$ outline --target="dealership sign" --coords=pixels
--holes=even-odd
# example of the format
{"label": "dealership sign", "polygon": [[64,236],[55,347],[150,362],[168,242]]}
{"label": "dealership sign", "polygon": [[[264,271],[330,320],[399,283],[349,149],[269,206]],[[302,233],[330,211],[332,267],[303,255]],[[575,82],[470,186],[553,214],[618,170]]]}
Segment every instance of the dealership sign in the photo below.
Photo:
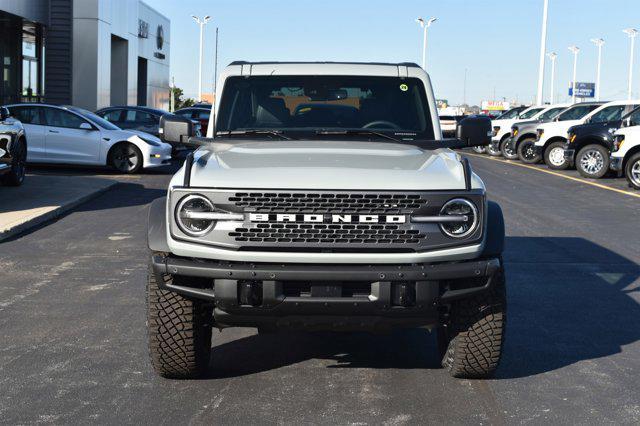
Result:
{"label": "dealership sign", "polygon": [[481,105],[481,109],[485,111],[501,111],[508,110],[510,107],[510,102],[504,101],[482,101]]}
{"label": "dealership sign", "polygon": [[[580,82],[576,82],[576,97],[581,98],[593,98],[595,95],[595,83]],[[569,96],[573,96],[573,88],[571,85],[569,88]]]}

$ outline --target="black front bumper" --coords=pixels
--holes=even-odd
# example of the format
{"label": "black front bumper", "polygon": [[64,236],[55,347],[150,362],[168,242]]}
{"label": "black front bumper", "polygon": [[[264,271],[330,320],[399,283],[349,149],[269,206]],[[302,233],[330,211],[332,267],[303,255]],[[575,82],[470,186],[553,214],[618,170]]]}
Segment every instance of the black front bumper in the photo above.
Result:
{"label": "black front bumper", "polygon": [[564,153],[564,157],[565,161],[569,164],[569,166],[573,167],[575,162],[575,149],[570,149],[568,146],[570,145],[565,145]]}
{"label": "black front bumper", "polygon": [[168,284],[163,280],[157,280],[163,289],[210,302],[214,305],[215,322],[217,327],[236,326],[259,327],[267,329],[280,328],[351,330],[376,330],[402,326],[423,326],[437,324],[442,313],[439,308],[456,300],[484,292],[490,289],[494,281],[493,277],[501,271],[501,261],[497,258],[469,261],[416,265],[370,265],[272,264],[230,263],[156,255],[151,258],[154,273],[212,279],[211,286],[207,288]]}

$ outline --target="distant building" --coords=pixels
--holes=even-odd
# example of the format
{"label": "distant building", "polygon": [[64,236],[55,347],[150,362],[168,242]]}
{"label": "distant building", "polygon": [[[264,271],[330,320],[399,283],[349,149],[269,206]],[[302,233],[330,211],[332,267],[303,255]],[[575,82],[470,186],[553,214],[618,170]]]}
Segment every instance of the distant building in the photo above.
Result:
{"label": "distant building", "polygon": [[39,101],[62,104],[71,104],[92,110],[115,104],[144,105],[168,109],[169,99],[170,20],[140,0],[0,0],[0,56],[2,60],[2,83],[0,87],[0,103]]}

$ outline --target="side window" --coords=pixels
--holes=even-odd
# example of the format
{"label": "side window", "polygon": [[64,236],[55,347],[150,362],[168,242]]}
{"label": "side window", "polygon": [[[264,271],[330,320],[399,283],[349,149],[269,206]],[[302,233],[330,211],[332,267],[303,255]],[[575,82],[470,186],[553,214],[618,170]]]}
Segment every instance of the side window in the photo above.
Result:
{"label": "side window", "polygon": [[629,122],[630,126],[635,126],[640,125],[640,109],[638,109],[629,116],[630,124]]}
{"label": "side window", "polygon": [[119,122],[121,119],[122,110],[113,110],[102,114],[101,115],[104,119],[110,122]]}
{"label": "side window", "polygon": [[151,114],[141,111],[129,110],[126,114],[125,122],[134,122],[143,124],[147,125],[152,124],[157,124],[157,122]]}
{"label": "side window", "polygon": [[196,118],[202,120],[208,120],[210,116],[210,112],[208,111],[195,111],[194,114],[194,118]]}
{"label": "side window", "polygon": [[188,118],[192,118],[192,111],[190,110],[185,110],[183,111],[176,111],[175,114],[180,116],[183,117]]}
{"label": "side window", "polygon": [[71,128],[78,129],[83,122],[86,122],[74,114],[70,113],[66,111],[54,108],[45,108],[45,115],[46,121],[48,126],[56,127]]}
{"label": "side window", "polygon": [[590,121],[593,123],[598,123],[619,120],[621,119],[625,106],[623,105],[619,105],[617,106],[611,106],[603,109],[592,116]]}
{"label": "side window", "polygon": [[41,119],[40,108],[36,107],[11,107],[10,110],[11,114],[17,119],[24,124],[40,125],[44,124]]}

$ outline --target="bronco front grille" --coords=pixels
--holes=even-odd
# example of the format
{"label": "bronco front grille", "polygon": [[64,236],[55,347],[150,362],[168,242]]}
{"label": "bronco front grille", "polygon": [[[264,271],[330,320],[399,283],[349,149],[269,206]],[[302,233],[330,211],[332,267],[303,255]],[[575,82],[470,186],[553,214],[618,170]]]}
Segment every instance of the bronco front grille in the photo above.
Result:
{"label": "bronco front grille", "polygon": [[249,192],[245,193],[236,193],[228,200],[248,212],[283,213],[335,213],[348,214],[352,213],[369,214],[403,214],[410,213],[424,205],[426,201],[420,194],[387,194],[365,193],[330,193],[322,192],[314,193]]}

